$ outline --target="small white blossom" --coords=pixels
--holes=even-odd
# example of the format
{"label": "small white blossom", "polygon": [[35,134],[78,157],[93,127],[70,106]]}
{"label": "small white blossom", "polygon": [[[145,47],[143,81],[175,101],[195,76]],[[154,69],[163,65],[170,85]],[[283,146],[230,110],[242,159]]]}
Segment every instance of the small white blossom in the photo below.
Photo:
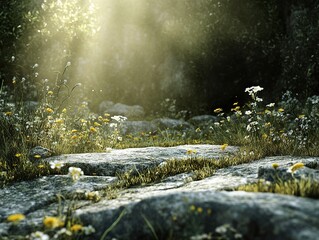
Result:
{"label": "small white blossom", "polygon": [[127,119],[127,117],[121,116],[114,116],[112,117],[111,118],[111,119],[116,121],[120,123],[126,121]]}
{"label": "small white blossom", "polygon": [[251,86],[253,87],[246,88],[245,91],[246,92],[250,93],[248,94],[251,95],[263,90],[265,88],[263,88],[259,86]]}
{"label": "small white blossom", "polygon": [[71,177],[73,181],[77,181],[80,177],[80,176],[84,175],[83,170],[82,172],[81,168],[71,167],[69,167],[69,174]]}
{"label": "small white blossom", "polygon": [[56,161],[50,162],[50,167],[53,169],[61,169],[64,165],[64,163],[60,161],[54,160]]}
{"label": "small white blossom", "polygon": [[66,229],[67,228],[63,228],[58,231],[56,233],[53,237],[55,239],[59,239],[61,235],[63,235],[72,236],[72,232]]}
{"label": "small white blossom", "polygon": [[258,102],[262,102],[264,100],[262,98],[256,97],[256,101]]}
{"label": "small white blossom", "polygon": [[109,126],[111,128],[117,128],[117,123],[110,123]]}
{"label": "small white blossom", "polygon": [[245,112],[246,115],[251,115],[253,113],[249,110],[248,110],[246,111]]}
{"label": "small white blossom", "polygon": [[275,103],[269,103],[269,104],[265,106],[267,107],[274,107],[275,105]]}
{"label": "small white blossom", "polygon": [[31,240],[49,240],[50,238],[48,235],[43,233],[44,232],[37,231],[33,233],[32,233],[30,237]]}
{"label": "small white blossom", "polygon": [[71,62],[67,62],[66,67],[70,67],[71,66]]}
{"label": "small white blossom", "polygon": [[89,225],[84,227],[83,226],[82,231],[83,231],[85,235],[89,235],[95,232],[94,226],[93,228],[91,225]]}
{"label": "small white blossom", "polygon": [[108,153],[110,153],[112,150],[112,148],[108,147],[106,149],[105,147],[105,152]]}

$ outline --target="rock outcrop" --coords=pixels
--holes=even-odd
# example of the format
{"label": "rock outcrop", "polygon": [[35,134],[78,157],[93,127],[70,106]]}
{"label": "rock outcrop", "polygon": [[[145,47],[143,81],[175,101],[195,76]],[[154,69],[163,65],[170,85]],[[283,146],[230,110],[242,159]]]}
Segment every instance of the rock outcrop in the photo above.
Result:
{"label": "rock outcrop", "polygon": [[124,116],[130,118],[140,118],[144,116],[145,114],[144,109],[142,106],[138,105],[134,105],[132,106],[120,103],[115,103],[115,104],[111,101],[103,101],[99,106],[99,110],[101,114],[107,113],[111,115],[119,115]]}
{"label": "rock outcrop", "polygon": [[[314,179],[318,179],[319,158],[282,156],[265,158],[248,163],[219,169],[210,177],[197,181],[192,180],[192,172],[181,173],[150,184],[118,190],[114,199],[94,199],[87,197],[89,193],[93,192],[102,194],[108,186],[117,182],[117,174],[125,171],[134,170],[138,173],[144,170],[163,165],[167,161],[173,158],[181,161],[196,156],[206,159],[210,158],[222,161],[220,157],[234,153],[239,149],[235,147],[228,147],[223,151],[220,146],[204,145],[186,145],[168,148],[157,147],[115,150],[107,153],[74,154],[50,157],[41,161],[63,161],[66,165],[80,167],[86,174],[74,183],[67,175],[48,176],[30,181],[19,182],[0,190],[0,239],[15,239],[15,235],[19,234],[24,236],[34,231],[43,229],[43,216],[53,216],[58,214],[58,210],[66,213],[67,207],[72,205],[75,210],[74,217],[80,220],[85,225],[92,225],[96,232],[89,236],[84,236],[80,239],[100,239],[103,234],[108,239],[214,239],[218,238],[227,239],[316,239],[319,234],[319,200],[267,193],[228,192],[240,185],[257,181],[262,178],[272,182],[275,170],[283,176],[292,176],[288,170],[296,163],[301,162],[305,165],[297,171],[292,175]],[[25,215],[26,219],[17,224],[6,222],[7,215],[20,212]],[[273,163],[280,166],[275,169]],[[60,204],[57,199],[63,200]]]}

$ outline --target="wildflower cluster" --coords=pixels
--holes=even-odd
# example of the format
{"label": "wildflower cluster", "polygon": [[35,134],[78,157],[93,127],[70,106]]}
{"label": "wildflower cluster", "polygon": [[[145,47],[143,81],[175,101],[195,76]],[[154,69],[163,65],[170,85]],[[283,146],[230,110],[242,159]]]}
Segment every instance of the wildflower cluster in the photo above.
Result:
{"label": "wildflower cluster", "polygon": [[[95,232],[95,229],[91,225],[87,226],[83,226],[82,224],[76,223],[71,224],[70,226],[65,223],[66,219],[60,217],[50,216],[45,216],[43,219],[43,231],[36,231],[27,236],[27,239],[36,240],[62,239],[73,239],[78,237],[81,235],[89,235]],[[21,221],[26,220],[26,215],[19,213],[15,213],[17,214],[12,214],[7,217],[7,221],[17,224]]]}
{"label": "wildflower cluster", "polygon": [[[309,97],[303,105],[300,101],[293,97],[291,92],[286,92],[283,96],[282,101],[277,104],[273,103],[263,104],[263,100],[258,94],[264,89],[259,86],[255,86],[246,88],[245,93],[246,91],[252,100],[242,108],[238,103],[234,103],[231,109],[232,114],[227,116],[220,107],[213,111],[217,114],[218,120],[211,127],[211,133],[219,139],[221,143],[231,143],[235,141],[238,145],[242,143],[237,141],[241,138],[243,139],[242,144],[256,144],[258,142],[263,142],[263,144],[275,144],[283,149],[289,149],[292,153],[309,149],[314,149],[317,144],[317,139],[318,131],[317,127],[319,123],[319,96]],[[235,140],[233,136],[237,136]]]}

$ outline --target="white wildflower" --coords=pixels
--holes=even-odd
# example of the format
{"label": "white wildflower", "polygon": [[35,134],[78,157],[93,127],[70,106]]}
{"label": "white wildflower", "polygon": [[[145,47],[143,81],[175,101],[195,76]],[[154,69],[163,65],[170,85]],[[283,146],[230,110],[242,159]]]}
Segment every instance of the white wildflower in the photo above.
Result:
{"label": "white wildflower", "polygon": [[48,235],[42,232],[38,231],[37,231],[33,233],[32,233],[30,237],[31,240],[49,240],[50,238]]}
{"label": "white wildflower", "polygon": [[91,225],[89,225],[84,227],[83,226],[82,231],[83,231],[85,235],[89,235],[95,232],[94,226],[93,228]]}
{"label": "white wildflower", "polygon": [[115,116],[111,117],[111,119],[120,123],[126,121],[127,119],[127,117],[121,116]]}
{"label": "white wildflower", "polygon": [[62,236],[63,235],[72,236],[72,232],[66,229],[67,228],[63,228],[58,231],[56,233],[53,237],[55,239],[59,239],[61,235]]}
{"label": "white wildflower", "polygon": [[56,161],[50,162],[50,167],[53,169],[58,169],[58,170],[62,168],[64,165],[64,163],[60,161],[54,160]]}
{"label": "white wildflower", "polygon": [[275,103],[270,103],[266,105],[266,107],[270,107],[268,108],[273,107],[275,106]]}
{"label": "white wildflower", "polygon": [[81,168],[71,167],[69,167],[69,174],[71,177],[73,181],[77,181],[80,177],[80,176],[84,175],[83,170],[82,172]]}
{"label": "white wildflower", "polygon": [[105,152],[108,153],[110,153],[112,150],[112,148],[108,147],[106,149],[105,147]]}
{"label": "white wildflower", "polygon": [[111,128],[117,128],[117,123],[110,123],[109,126]]}
{"label": "white wildflower", "polygon": [[265,88],[263,88],[259,86],[251,86],[253,87],[246,88],[245,91],[246,92],[250,93],[248,94],[251,95],[263,90]]}
{"label": "white wildflower", "polygon": [[264,100],[262,98],[256,97],[256,101],[258,102],[262,102]]}
{"label": "white wildflower", "polygon": [[246,115],[251,115],[253,113],[249,110],[248,110],[246,111],[245,112]]}

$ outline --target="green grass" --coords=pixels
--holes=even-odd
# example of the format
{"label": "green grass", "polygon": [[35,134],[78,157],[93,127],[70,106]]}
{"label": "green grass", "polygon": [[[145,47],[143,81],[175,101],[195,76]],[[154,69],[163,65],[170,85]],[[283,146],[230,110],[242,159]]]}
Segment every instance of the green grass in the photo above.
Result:
{"label": "green grass", "polygon": [[[125,148],[155,146],[167,147],[185,144],[224,144],[240,146],[240,152],[218,159],[206,159],[190,154],[189,158],[181,160],[169,160],[164,165],[142,171],[132,170],[118,175],[118,181],[100,191],[98,195],[84,196],[86,200],[98,201],[102,198],[116,198],[119,191],[126,188],[157,183],[168,177],[183,173],[190,173],[190,181],[196,181],[213,175],[216,170],[253,161],[267,156],[280,155],[319,156],[319,140],[318,119],[319,111],[314,101],[307,101],[302,108],[290,110],[289,101],[283,102],[277,107],[272,104],[264,106],[256,94],[261,90],[253,87],[248,92],[252,100],[244,106],[239,107],[236,102],[229,112],[224,112],[220,109],[214,111],[220,121],[192,130],[183,132],[161,131],[154,133],[141,133],[121,136],[120,131],[121,121],[116,121],[108,115],[98,116],[90,111],[86,102],[79,102],[75,107],[67,106],[63,109],[60,105],[54,106],[54,100],[59,93],[46,93],[40,105],[35,112],[26,111],[23,107],[15,107],[6,100],[0,104],[0,186],[15,182],[32,179],[42,176],[53,174],[67,174],[66,169],[58,170],[51,169],[49,165],[40,160],[32,161],[29,157],[29,150],[38,145],[51,149],[56,155],[72,153],[93,152],[103,152],[108,148]],[[255,192],[268,192],[293,195],[319,199],[318,184],[303,179],[284,182],[266,183],[262,181],[238,187],[234,190],[241,190]],[[145,219],[147,226],[152,230],[150,223]],[[113,225],[104,232],[106,236]],[[70,200],[75,201],[72,197],[64,196]],[[70,230],[72,224],[65,226]],[[4,90],[0,89],[1,96]],[[156,233],[152,231],[155,238]]]}
{"label": "green grass", "polygon": [[296,180],[285,181],[273,182],[269,182],[263,181],[261,180],[256,183],[241,186],[234,190],[252,192],[264,192],[282,194],[291,195],[310,198],[319,199],[319,183],[311,180],[309,179],[302,179],[298,180],[294,179]]}
{"label": "green grass", "polygon": [[[28,154],[31,148],[38,145],[51,149],[56,155],[72,153],[93,152],[103,152],[107,148],[119,148],[157,146],[162,146],[166,147],[184,144],[224,144],[240,146],[248,154],[252,150],[255,154],[249,158],[257,159],[264,156],[281,155],[319,156],[319,142],[318,117],[319,111],[315,103],[305,102],[303,107],[299,109],[289,107],[289,101],[283,102],[277,107],[273,104],[263,105],[257,95],[260,89],[251,87],[248,92],[252,101],[243,106],[239,106],[237,102],[228,113],[220,109],[216,109],[213,113],[219,117],[219,121],[207,126],[200,127],[192,131],[181,132],[159,131],[155,133],[143,133],[121,136],[120,129],[121,121],[117,122],[108,115],[98,116],[90,111],[86,102],[81,100],[74,108],[67,104],[64,109],[60,104],[54,105],[60,93],[52,91],[43,94],[43,100],[35,112],[27,111],[20,102],[12,106],[4,95],[4,101],[0,106],[0,161],[0,184],[4,185],[11,182],[32,179],[40,176],[58,173],[41,161],[30,161]],[[205,177],[212,174],[216,168],[242,163],[242,156],[235,156],[230,162],[224,161],[224,166],[215,166],[215,161],[199,160],[187,162],[171,161],[167,169],[155,170],[162,172],[156,178],[179,173],[193,171],[198,178]],[[142,173],[143,179],[133,177],[127,185],[146,183],[159,180],[154,178],[152,168],[149,173]],[[0,96],[5,93],[3,86],[0,90]]]}

